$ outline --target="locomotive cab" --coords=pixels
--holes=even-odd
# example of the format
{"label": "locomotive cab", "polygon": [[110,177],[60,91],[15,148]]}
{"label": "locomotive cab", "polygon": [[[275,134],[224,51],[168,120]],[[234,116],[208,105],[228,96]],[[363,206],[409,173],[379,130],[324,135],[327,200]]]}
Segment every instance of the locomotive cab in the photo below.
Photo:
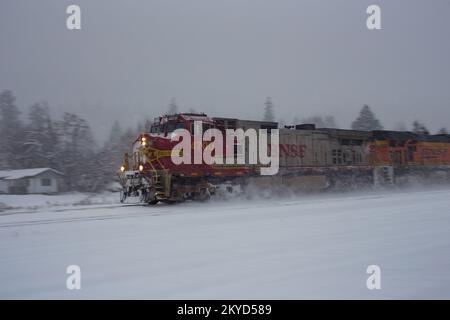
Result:
{"label": "locomotive cab", "polygon": [[187,129],[192,135],[194,132],[194,122],[201,121],[203,125],[203,129],[207,128],[212,127],[214,123],[212,119],[208,118],[206,114],[202,113],[182,113],[180,114],[172,115],[168,115],[160,117],[155,118],[148,131],[150,134],[162,136],[170,138],[171,133],[178,129]]}
{"label": "locomotive cab", "polygon": [[155,121],[151,126],[149,132],[150,134],[154,134],[158,135],[167,136],[177,129],[186,129],[186,125],[184,121],[181,121],[177,119],[175,120],[171,120],[164,123],[162,123],[159,121]]}

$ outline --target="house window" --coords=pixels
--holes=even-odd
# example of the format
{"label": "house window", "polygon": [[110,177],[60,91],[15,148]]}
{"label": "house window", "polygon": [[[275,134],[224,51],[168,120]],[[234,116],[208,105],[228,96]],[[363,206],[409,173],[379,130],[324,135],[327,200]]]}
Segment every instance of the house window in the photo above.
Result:
{"label": "house window", "polygon": [[41,186],[51,186],[51,179],[46,178],[42,178],[44,179],[41,179]]}

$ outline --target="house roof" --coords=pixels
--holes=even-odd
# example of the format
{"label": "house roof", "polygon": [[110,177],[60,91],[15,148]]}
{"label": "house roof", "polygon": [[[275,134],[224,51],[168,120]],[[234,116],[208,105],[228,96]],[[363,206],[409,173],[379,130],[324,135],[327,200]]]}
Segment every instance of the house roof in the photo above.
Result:
{"label": "house roof", "polygon": [[56,170],[49,168],[33,168],[31,169],[7,170],[0,171],[0,179],[9,180],[22,179],[20,178],[32,177],[36,176],[42,173],[47,171],[51,171],[57,174],[62,175],[64,174]]}

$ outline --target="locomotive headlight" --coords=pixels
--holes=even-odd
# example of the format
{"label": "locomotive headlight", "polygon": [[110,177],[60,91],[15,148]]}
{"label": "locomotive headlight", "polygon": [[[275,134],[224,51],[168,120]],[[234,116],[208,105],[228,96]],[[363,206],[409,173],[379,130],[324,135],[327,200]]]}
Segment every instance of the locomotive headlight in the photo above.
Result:
{"label": "locomotive headlight", "polygon": [[139,165],[139,171],[143,171],[144,168],[143,165]]}
{"label": "locomotive headlight", "polygon": [[120,171],[123,172],[125,171],[125,167],[123,165],[120,167]]}
{"label": "locomotive headlight", "polygon": [[141,144],[142,146],[146,146],[147,143],[146,138],[147,137],[141,137]]}

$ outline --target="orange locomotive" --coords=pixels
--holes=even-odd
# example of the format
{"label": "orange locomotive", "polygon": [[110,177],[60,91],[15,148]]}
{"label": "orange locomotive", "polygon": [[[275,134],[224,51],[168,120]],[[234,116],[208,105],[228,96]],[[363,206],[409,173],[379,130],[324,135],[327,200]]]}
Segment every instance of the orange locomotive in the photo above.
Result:
{"label": "orange locomotive", "polygon": [[[207,199],[218,190],[241,190],[250,185],[255,185],[260,188],[275,190],[287,187],[294,190],[311,190],[358,186],[362,183],[378,185],[400,183],[411,175],[436,179],[450,180],[450,135],[420,135],[409,132],[381,131],[362,131],[322,128],[308,124],[292,126],[279,129],[279,169],[277,174],[272,176],[261,176],[262,164],[207,164],[203,162],[199,164],[173,164],[171,157],[172,150],[178,142],[170,140],[176,129],[187,129],[193,136],[195,123],[201,123],[201,133],[213,127],[223,132],[228,129],[265,129],[270,131],[278,128],[278,124],[274,122],[244,120],[231,118],[213,118],[203,114],[183,113],[174,115],[168,115],[157,118],[146,133],[141,134],[133,143],[131,155],[126,154],[119,175],[122,186],[121,201],[130,196],[139,196],[143,202],[153,204],[159,201],[174,202],[189,199]],[[248,158],[250,146],[235,141],[231,153],[236,158]],[[199,147],[203,149],[208,145],[204,143]]]}

